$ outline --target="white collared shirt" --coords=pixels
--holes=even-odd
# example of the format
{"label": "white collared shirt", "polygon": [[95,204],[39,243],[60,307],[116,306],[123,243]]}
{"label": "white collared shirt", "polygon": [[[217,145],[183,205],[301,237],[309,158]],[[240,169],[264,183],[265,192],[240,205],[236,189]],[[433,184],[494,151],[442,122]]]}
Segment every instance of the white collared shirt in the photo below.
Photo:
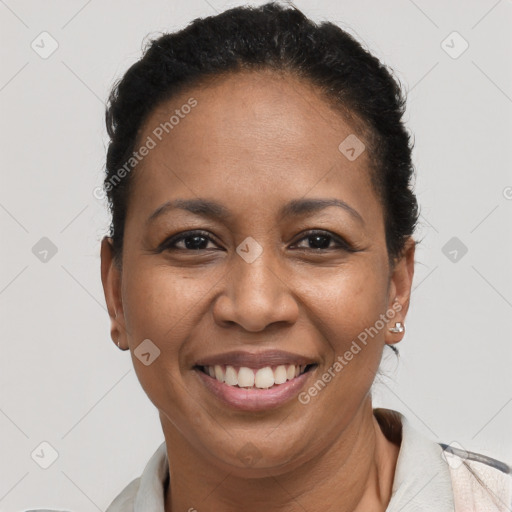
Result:
{"label": "white collared shirt", "polygon": [[[395,411],[380,409],[378,411],[398,414],[401,420],[402,437],[392,489],[392,496],[386,512],[504,512],[512,511],[512,479],[509,466],[482,455],[465,452],[450,453],[449,449],[445,450],[436,442],[429,439],[413,428],[405,416]],[[113,501],[105,512],[164,512],[164,500],[165,484],[169,474],[169,469],[165,440],[158,448],[148,462],[141,476],[132,481]],[[469,466],[491,489],[491,494],[483,490],[469,469]],[[501,465],[501,471],[493,464]]]}

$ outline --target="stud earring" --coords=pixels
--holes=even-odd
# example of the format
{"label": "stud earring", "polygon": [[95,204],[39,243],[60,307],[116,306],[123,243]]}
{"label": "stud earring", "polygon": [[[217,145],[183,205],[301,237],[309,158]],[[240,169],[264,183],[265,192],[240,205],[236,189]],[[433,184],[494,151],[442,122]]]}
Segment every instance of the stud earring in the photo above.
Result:
{"label": "stud earring", "polygon": [[390,328],[389,329],[390,332],[395,333],[400,333],[404,332],[405,328],[405,326],[400,322],[396,322],[394,327]]}

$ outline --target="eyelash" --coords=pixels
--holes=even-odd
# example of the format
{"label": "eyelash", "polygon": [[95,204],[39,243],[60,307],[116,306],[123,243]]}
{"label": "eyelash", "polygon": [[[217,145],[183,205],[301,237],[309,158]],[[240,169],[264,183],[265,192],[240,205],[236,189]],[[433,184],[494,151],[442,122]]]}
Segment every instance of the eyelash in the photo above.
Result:
{"label": "eyelash", "polygon": [[[311,251],[317,253],[339,249],[349,252],[357,252],[357,250],[352,247],[344,240],[340,237],[328,231],[322,230],[310,230],[303,234],[303,235],[294,245],[303,240],[315,236],[322,236],[329,238],[337,244],[338,246],[321,249],[323,248],[301,248],[296,250]],[[190,252],[195,252],[204,251],[210,249],[193,249],[179,248],[175,247],[175,244],[183,240],[197,236],[201,236],[214,243],[216,242],[211,238],[207,232],[199,230],[194,230],[181,233],[173,236],[166,240],[160,245],[159,250],[175,251],[176,250]]]}

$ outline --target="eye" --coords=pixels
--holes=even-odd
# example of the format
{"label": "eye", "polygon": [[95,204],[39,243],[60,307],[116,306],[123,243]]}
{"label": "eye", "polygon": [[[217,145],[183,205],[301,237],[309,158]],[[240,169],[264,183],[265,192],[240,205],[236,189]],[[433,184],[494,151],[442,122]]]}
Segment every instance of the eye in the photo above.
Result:
{"label": "eye", "polygon": [[[320,230],[310,230],[298,241],[309,240],[310,247],[300,248],[301,249],[316,251],[339,249],[345,250],[350,252],[354,252],[354,249],[344,240],[340,237],[329,232]],[[330,246],[332,241],[336,242],[334,246]]]}
{"label": "eye", "polygon": [[[203,231],[190,231],[188,232],[178,234],[164,241],[159,248],[161,250],[166,250],[170,251],[175,250],[188,250],[193,251],[208,250],[212,248],[207,248],[208,242],[214,242],[207,232]],[[180,247],[176,244],[183,242],[185,243]]]}
{"label": "eye", "polygon": [[[356,250],[340,237],[327,231],[316,230],[309,231],[291,247],[296,247],[300,250],[309,250],[317,252],[329,250],[341,249],[350,252],[355,252]],[[207,246],[210,241],[213,245],[215,243],[207,231],[195,230],[177,234],[164,241],[157,250],[162,251],[166,250],[169,251],[181,250],[188,251],[198,251],[215,249]],[[297,244],[305,239],[309,241],[309,247],[298,247]],[[331,246],[331,242],[334,242],[334,246]],[[181,242],[182,246],[178,246]]]}

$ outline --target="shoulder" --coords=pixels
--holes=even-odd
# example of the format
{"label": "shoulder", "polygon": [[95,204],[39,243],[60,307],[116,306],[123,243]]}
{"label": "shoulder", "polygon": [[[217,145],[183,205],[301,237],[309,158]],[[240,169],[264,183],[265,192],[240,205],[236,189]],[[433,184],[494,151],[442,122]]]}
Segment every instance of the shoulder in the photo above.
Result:
{"label": "shoulder", "polygon": [[[453,443],[449,445],[435,441],[416,430],[405,416],[397,411],[379,408],[373,411],[386,437],[400,447],[393,485],[392,511],[399,510],[412,504],[418,505],[417,510],[471,512],[512,512],[512,470],[510,464],[473,451],[467,451]],[[429,489],[424,491],[427,484]]]}
{"label": "shoulder", "polygon": [[464,510],[501,511],[510,511],[512,506],[512,469],[509,464],[482,454],[447,445],[443,443],[439,443],[443,451],[443,455],[449,467],[456,510],[464,506]]}
{"label": "shoulder", "polygon": [[[140,476],[130,482],[112,502],[107,508],[105,512],[133,512],[135,499],[139,488],[140,480]],[[26,510],[23,512],[67,512],[67,511],[52,509],[32,509]]]}

